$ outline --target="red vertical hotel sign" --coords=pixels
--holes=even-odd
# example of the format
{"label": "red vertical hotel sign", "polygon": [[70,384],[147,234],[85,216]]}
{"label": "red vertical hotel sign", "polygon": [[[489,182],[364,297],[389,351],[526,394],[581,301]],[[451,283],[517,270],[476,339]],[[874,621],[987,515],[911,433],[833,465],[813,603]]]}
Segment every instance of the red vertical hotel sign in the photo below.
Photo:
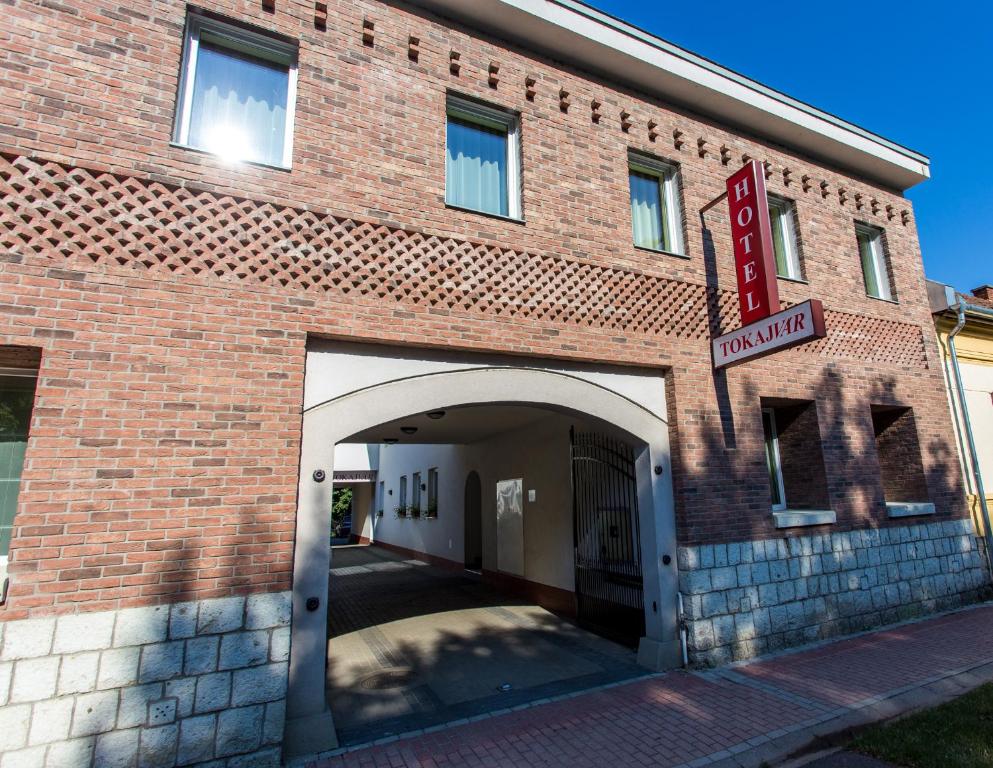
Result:
{"label": "red vertical hotel sign", "polygon": [[758,161],[752,160],[726,180],[738,287],[741,308],[741,321],[744,326],[762,319],[779,310],[779,303],[774,252],[763,167]]}

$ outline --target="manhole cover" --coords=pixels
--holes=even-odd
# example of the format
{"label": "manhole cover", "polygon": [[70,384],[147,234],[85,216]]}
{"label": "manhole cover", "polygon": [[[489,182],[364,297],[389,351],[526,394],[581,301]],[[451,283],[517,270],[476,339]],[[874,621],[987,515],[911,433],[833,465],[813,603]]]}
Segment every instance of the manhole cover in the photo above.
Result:
{"label": "manhole cover", "polygon": [[413,671],[408,668],[393,668],[380,671],[368,676],[360,681],[359,686],[364,689],[369,690],[383,690],[406,687],[411,685],[414,677]]}

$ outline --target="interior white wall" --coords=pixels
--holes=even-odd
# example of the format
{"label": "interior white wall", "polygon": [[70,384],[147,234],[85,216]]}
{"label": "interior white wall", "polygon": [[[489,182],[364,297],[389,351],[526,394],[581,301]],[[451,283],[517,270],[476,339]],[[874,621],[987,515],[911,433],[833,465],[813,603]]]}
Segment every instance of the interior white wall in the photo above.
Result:
{"label": "interior white wall", "polygon": [[[483,570],[497,571],[496,482],[501,479],[522,478],[524,494],[524,579],[574,592],[574,568],[569,429],[572,424],[581,429],[585,426],[579,420],[551,413],[547,418],[521,430],[511,431],[474,445],[476,462],[482,485]],[[529,501],[529,493],[535,491],[535,502]]]}
{"label": "interior white wall", "polygon": [[342,443],[337,446],[335,452],[335,465],[336,471],[374,471],[378,469],[379,461],[379,454],[381,446],[372,444],[357,444]]}
{"label": "interior white wall", "polygon": [[[470,456],[469,446],[459,445],[393,445],[381,447],[378,479],[384,482],[384,497],[377,500],[377,509],[383,509],[383,516],[375,518],[373,540],[383,542],[463,563],[463,503],[465,478],[470,468],[467,463]],[[408,484],[407,503],[412,503],[412,475],[420,471],[422,483],[427,486],[428,469],[438,467],[438,518],[398,518],[394,510],[399,504],[400,477],[406,475]],[[427,490],[421,493],[422,511],[427,509]]]}
{"label": "interior white wall", "polygon": [[[464,563],[464,486],[468,472],[478,471],[482,485],[483,565],[485,570],[497,571],[496,483],[500,480],[522,477],[524,493],[524,579],[572,591],[574,586],[569,427],[588,428],[584,421],[552,413],[546,417],[522,429],[510,431],[481,441],[463,445],[397,445],[381,447],[379,477],[384,483],[385,498],[376,502],[385,514],[375,519],[374,540]],[[426,485],[428,468],[439,469],[439,518],[397,518],[394,509],[399,503],[400,476],[408,476],[408,504],[412,497],[412,474],[417,471]],[[427,493],[422,491],[422,508],[427,509]],[[535,502],[529,502],[529,491],[535,491]]]}

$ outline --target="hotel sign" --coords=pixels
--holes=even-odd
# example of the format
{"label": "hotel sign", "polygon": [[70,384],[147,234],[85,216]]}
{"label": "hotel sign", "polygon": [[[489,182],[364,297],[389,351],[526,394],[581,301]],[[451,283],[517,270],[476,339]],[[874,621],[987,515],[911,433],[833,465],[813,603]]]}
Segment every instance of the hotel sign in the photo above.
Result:
{"label": "hotel sign", "polygon": [[773,242],[763,166],[757,160],[752,160],[726,180],[742,325],[746,325],[769,316],[779,307],[779,302]]}
{"label": "hotel sign", "polygon": [[826,336],[823,307],[820,301],[812,299],[747,325],[712,340],[714,368],[724,368],[801,344],[808,341]]}

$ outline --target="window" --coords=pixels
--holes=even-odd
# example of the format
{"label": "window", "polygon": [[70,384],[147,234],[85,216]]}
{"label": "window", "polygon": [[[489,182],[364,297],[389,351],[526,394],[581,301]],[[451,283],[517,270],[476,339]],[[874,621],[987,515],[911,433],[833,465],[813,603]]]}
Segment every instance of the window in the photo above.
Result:
{"label": "window", "polygon": [[766,461],[769,475],[772,498],[772,510],[782,510],[786,508],[781,459],[779,451],[779,443],[775,418],[775,410],[771,408],[764,408],[762,412],[765,445]]}
{"label": "window", "polygon": [[884,499],[887,504],[908,502],[913,503],[928,502],[929,496],[914,413],[912,408],[882,405],[871,405],[871,415]]}
{"label": "window", "polygon": [[816,406],[816,402],[776,398],[761,400],[765,461],[769,483],[771,505],[777,527],[789,527],[834,522],[830,502]]}
{"label": "window", "polygon": [[399,501],[398,508],[401,515],[406,515],[407,509],[407,477],[401,475],[399,489]]}
{"label": "window", "polygon": [[178,144],[214,153],[228,160],[256,162],[289,168],[291,161],[297,63],[296,45],[196,14],[190,14],[188,18],[179,101],[174,138]]}
{"label": "window", "polygon": [[0,369],[0,573],[5,569],[16,511],[35,391],[36,377],[34,373],[17,369]]}
{"label": "window", "polygon": [[793,205],[790,201],[770,196],[768,202],[777,276],[795,280],[802,279],[800,267],[798,246],[794,221]]}
{"label": "window", "polygon": [[887,300],[893,300],[889,276],[885,259],[881,231],[877,229],[863,225],[856,225],[856,233],[859,250],[866,293],[872,297]]}
{"label": "window", "polygon": [[675,167],[648,157],[631,154],[629,158],[629,182],[634,246],[683,255],[682,227],[678,198],[677,172]]}
{"label": "window", "polygon": [[415,515],[419,514],[421,507],[421,472],[414,472],[412,478],[412,505]]}
{"label": "window", "polygon": [[510,113],[449,95],[447,106],[446,165],[446,204],[484,213],[516,219],[521,219],[518,123],[517,117]]}
{"label": "window", "polygon": [[432,517],[437,517],[438,509],[438,468],[431,468],[428,472],[428,501],[427,516]]}

